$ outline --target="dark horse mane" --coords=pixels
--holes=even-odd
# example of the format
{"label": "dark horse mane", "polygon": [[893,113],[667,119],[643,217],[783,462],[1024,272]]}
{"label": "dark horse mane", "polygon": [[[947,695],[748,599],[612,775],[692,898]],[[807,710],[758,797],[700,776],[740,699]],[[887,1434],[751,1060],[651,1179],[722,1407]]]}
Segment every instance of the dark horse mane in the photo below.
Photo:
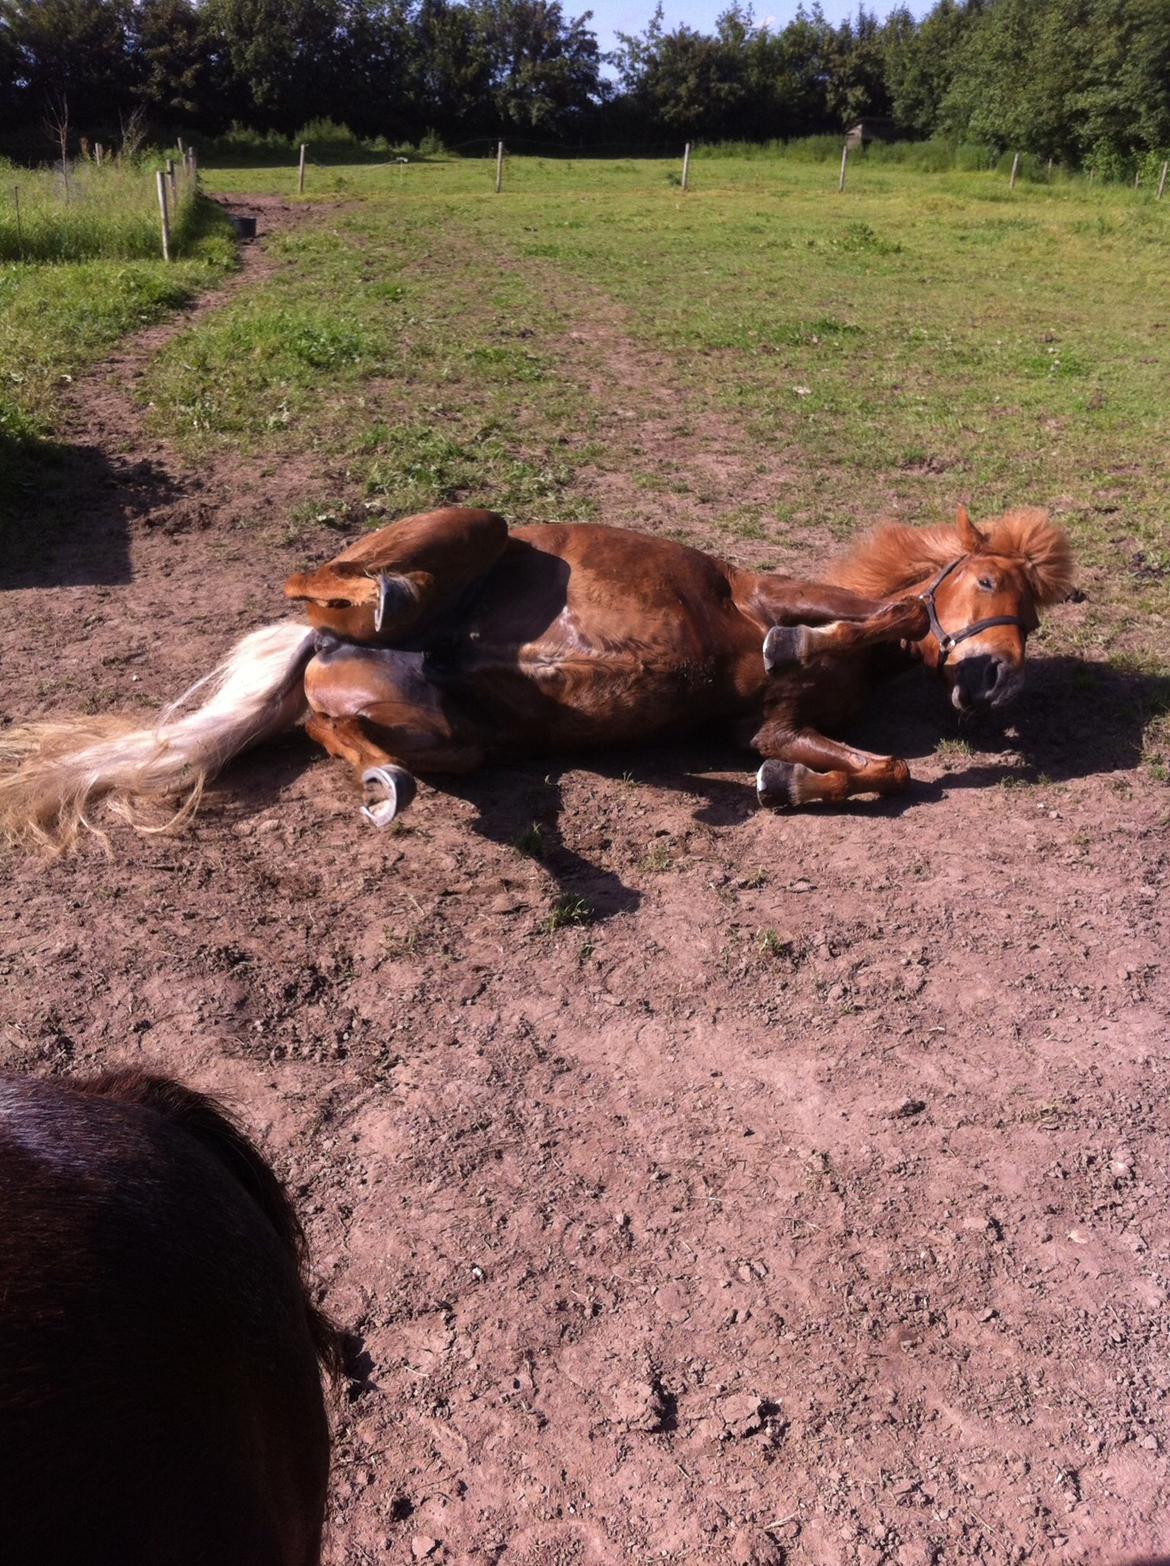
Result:
{"label": "dark horse mane", "polygon": [[343,1336],[324,1313],[312,1303],[307,1272],[307,1248],[302,1225],[284,1188],[259,1152],[220,1103],[171,1079],[130,1067],[70,1082],[69,1089],[91,1098],[107,1099],[146,1110],[200,1144],[229,1173],[260,1210],[296,1269],[309,1331],[319,1362],[332,1379],[337,1377],[342,1368]]}
{"label": "dark horse mane", "polygon": [[[936,573],[970,552],[954,525],[918,528],[888,521],[868,532],[851,550],[828,565],[825,580],[860,593],[880,597],[895,595]],[[1068,539],[1041,508],[1016,508],[981,526],[979,551],[1020,561],[1036,604],[1041,607],[1066,597],[1073,584],[1073,563]]]}

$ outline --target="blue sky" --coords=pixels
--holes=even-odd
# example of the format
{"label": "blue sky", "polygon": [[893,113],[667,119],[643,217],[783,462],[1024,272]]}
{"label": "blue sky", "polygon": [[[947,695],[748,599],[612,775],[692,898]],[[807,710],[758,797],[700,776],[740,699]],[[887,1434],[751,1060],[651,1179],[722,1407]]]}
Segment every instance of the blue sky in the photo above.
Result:
{"label": "blue sky", "polygon": [[[644,30],[655,10],[655,0],[593,0],[584,4],[570,0],[562,0],[565,15],[574,16],[589,8],[594,12],[593,26],[603,53],[615,46],[617,32],[637,34]],[[664,21],[668,29],[683,23],[701,31],[712,31],[717,15],[727,8],[725,0],[664,0]],[[789,3],[759,1],[754,10],[758,21],[767,20],[780,27],[792,18],[797,8],[796,0]],[[857,12],[856,0],[821,0],[824,14],[833,23]],[[895,7],[896,0],[875,0],[866,7],[882,16]],[[934,0],[907,0],[912,13],[919,18],[928,11]]]}

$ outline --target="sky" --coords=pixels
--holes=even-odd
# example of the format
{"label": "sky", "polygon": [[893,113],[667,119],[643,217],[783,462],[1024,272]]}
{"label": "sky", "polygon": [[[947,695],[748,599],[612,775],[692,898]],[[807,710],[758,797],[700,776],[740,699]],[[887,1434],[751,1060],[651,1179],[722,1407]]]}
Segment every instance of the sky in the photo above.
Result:
{"label": "sky", "polygon": [[[563,11],[571,18],[590,8],[594,13],[592,26],[604,53],[616,46],[616,33],[641,34],[654,13],[656,0],[568,0],[563,0]],[[668,30],[682,23],[704,32],[712,31],[717,17],[727,6],[727,0],[664,0],[664,23]],[[782,4],[775,0],[758,0],[754,10],[759,21],[782,27],[791,19],[797,8],[797,0]],[[827,20],[836,23],[857,12],[856,0],[822,0],[822,7]],[[870,0],[866,8],[883,16],[896,5],[897,0]],[[929,10],[933,0],[908,0],[910,11],[919,18]]]}

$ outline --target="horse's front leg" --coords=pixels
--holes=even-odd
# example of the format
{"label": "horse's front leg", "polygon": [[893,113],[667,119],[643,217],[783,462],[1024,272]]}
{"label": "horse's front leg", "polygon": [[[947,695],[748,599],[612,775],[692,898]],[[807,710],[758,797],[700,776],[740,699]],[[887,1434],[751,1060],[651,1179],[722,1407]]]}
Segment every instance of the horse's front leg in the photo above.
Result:
{"label": "horse's front leg", "polygon": [[389,826],[413,801],[417,788],[413,775],[399,760],[373,742],[360,719],[355,717],[335,718],[313,713],[305,724],[307,733],[330,754],[343,760],[359,774],[366,794],[361,813],[378,828]]}
{"label": "horse's front leg", "polygon": [[794,663],[805,664],[822,657],[848,655],[877,644],[899,641],[917,641],[929,632],[929,614],[925,604],[918,598],[907,598],[885,605],[863,620],[833,620],[821,625],[776,625],[769,630],[763,644],[764,664],[769,673]]}
{"label": "horse's front leg", "polygon": [[345,760],[359,774],[368,798],[362,812],[375,826],[387,827],[411,802],[417,792],[413,772],[457,773],[475,770],[483,760],[483,747],[466,718],[449,708],[440,689],[427,679],[424,656],[389,649],[369,648],[343,643],[325,632],[318,639],[318,652],[305,669],[305,692],[311,711],[307,732],[333,754]]}
{"label": "horse's front leg", "polygon": [[851,795],[870,792],[885,795],[904,792],[910,784],[910,772],[905,760],[879,755],[836,742],[807,727],[795,730],[776,720],[766,722],[751,741],[753,746],[765,759],[757,774],[757,794],[761,804],[771,807],[797,806],[816,801],[839,803]]}

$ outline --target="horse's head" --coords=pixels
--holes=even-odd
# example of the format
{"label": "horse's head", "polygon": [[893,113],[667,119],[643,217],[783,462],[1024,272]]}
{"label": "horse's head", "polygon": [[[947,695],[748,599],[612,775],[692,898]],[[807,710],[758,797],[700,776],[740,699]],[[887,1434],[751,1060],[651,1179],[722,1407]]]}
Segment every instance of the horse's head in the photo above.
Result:
{"label": "horse's head", "polygon": [[953,706],[963,714],[1003,707],[1017,695],[1023,684],[1027,635],[1038,626],[1038,609],[1067,593],[1071,578],[1071,556],[1065,536],[1039,511],[1013,511],[984,531],[975,526],[962,506],[957,515],[958,542],[962,551],[936,571],[921,594],[930,613],[930,631],[915,647],[926,664],[940,670],[949,685]]}

